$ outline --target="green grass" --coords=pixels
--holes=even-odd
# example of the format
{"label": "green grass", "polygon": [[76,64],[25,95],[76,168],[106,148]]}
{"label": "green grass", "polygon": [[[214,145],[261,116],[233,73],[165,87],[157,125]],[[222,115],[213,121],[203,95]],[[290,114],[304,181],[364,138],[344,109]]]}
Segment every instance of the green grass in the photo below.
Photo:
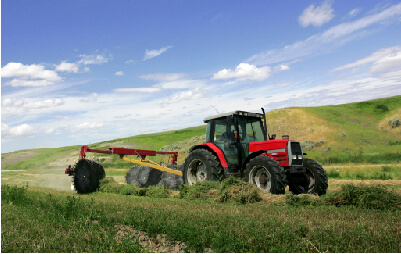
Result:
{"label": "green grass", "polygon": [[401,140],[400,136],[385,130],[379,130],[378,123],[391,113],[401,108],[401,96],[395,96],[393,97],[373,100],[369,101],[346,104],[304,108],[307,111],[326,120],[329,126],[339,131],[329,137],[324,138],[329,141],[325,145],[330,146],[331,150],[323,149],[318,149],[308,152],[308,155],[317,159],[322,163],[328,164],[333,163],[387,163],[400,161],[400,145]]}
{"label": "green grass", "polygon": [[386,165],[382,166],[366,165],[366,166],[355,164],[351,164],[353,165],[348,165],[344,167],[338,166],[333,166],[326,169],[327,175],[329,179],[355,180],[401,180],[401,166],[395,165]]}
{"label": "green grass", "polygon": [[202,252],[208,247],[214,252],[401,252],[399,228],[401,227],[400,210],[379,210],[355,206],[314,205],[304,204],[296,206],[284,203],[276,204],[257,203],[242,205],[235,203],[223,203],[175,198],[156,198],[98,193],[80,196],[64,192],[57,192],[41,189],[19,188],[2,185],[2,226],[1,252],[143,252],[147,250],[138,245],[138,241],[133,235],[127,234],[123,238],[119,238],[118,229],[121,225],[145,232],[154,238],[157,234],[166,234],[167,240],[184,242],[188,247],[185,251],[194,252]]}

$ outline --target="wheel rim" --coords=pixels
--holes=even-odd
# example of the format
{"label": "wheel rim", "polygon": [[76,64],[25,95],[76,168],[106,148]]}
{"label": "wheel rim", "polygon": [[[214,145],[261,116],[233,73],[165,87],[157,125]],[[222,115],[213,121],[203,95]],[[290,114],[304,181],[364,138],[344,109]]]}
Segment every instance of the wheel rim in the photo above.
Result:
{"label": "wheel rim", "polygon": [[206,165],[200,160],[197,159],[190,162],[187,173],[187,181],[190,185],[194,184],[198,181],[203,181],[207,180],[208,176],[207,174]]}
{"label": "wheel rim", "polygon": [[264,190],[269,191],[270,191],[271,187],[271,175],[267,168],[266,168],[262,166],[256,166],[250,171],[249,178],[249,183],[254,184],[258,187]]}

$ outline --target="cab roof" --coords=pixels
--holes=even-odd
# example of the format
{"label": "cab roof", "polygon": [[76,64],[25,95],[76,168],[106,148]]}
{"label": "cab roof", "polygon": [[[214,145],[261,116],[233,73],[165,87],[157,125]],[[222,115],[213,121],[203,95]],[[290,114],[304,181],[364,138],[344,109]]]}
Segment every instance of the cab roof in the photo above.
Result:
{"label": "cab roof", "polygon": [[229,116],[233,116],[235,115],[249,117],[254,117],[258,118],[263,119],[263,114],[257,113],[248,112],[244,111],[243,111],[238,110],[229,112],[225,113],[221,113],[213,116],[206,117],[204,120],[205,123],[209,122],[211,120],[217,119]]}

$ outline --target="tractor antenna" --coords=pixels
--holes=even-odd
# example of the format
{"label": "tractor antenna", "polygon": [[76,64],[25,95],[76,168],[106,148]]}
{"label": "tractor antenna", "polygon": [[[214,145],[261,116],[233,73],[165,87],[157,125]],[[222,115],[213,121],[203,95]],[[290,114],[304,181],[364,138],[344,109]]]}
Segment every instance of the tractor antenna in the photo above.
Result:
{"label": "tractor antenna", "polygon": [[215,109],[218,114],[221,112],[217,112],[219,111],[212,105],[210,106],[214,109]]}

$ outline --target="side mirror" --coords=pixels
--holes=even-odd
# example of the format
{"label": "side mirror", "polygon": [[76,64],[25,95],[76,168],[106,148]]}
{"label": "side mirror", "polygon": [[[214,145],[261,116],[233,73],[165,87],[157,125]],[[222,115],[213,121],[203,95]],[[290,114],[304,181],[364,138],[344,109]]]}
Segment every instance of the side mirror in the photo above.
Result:
{"label": "side mirror", "polygon": [[276,134],[272,134],[271,138],[270,139],[270,140],[274,140],[276,138]]}

